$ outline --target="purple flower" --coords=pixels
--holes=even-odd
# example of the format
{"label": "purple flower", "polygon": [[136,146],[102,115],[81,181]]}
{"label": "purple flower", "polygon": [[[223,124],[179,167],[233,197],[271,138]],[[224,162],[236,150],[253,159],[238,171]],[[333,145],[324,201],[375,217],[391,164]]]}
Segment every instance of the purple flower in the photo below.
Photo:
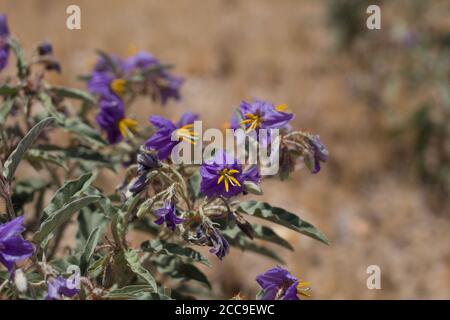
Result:
{"label": "purple flower", "polygon": [[[156,133],[151,136],[146,142],[146,147],[153,150],[157,151],[159,159],[163,160],[168,158],[173,148],[182,141],[185,141],[194,144],[197,138],[197,134],[193,130],[193,122],[198,119],[198,115],[191,113],[184,113],[176,124],[169,120],[161,116],[151,116],[149,119],[150,123],[156,127],[157,129]],[[172,139],[172,135],[174,131],[179,140],[173,141]]]}
{"label": "purple flower", "polygon": [[214,232],[210,235],[210,239],[213,245],[213,246],[210,250],[211,253],[213,253],[221,260],[228,254],[229,250],[229,245],[227,241],[221,233],[215,228],[212,228]]}
{"label": "purple flower", "polygon": [[[110,56],[111,61],[106,61],[105,58],[101,57],[98,59],[94,67],[89,80],[87,83],[88,90],[92,93],[100,96],[105,95],[107,96],[113,94],[120,95],[124,93],[127,81],[119,75],[123,74],[124,70],[125,63],[119,57],[115,56]],[[114,70],[111,64],[115,66]]]}
{"label": "purple flower", "polygon": [[309,142],[313,152],[313,164],[311,167],[311,173],[315,174],[319,172],[321,167],[320,166],[320,162],[326,162],[328,159],[328,155],[329,155],[328,151],[325,146],[321,143],[319,135],[314,135],[309,138]]}
{"label": "purple flower", "polygon": [[107,96],[111,94],[112,94],[110,86],[111,81],[113,80],[113,76],[107,73],[101,72],[93,72],[87,84],[88,89],[91,93],[99,95],[103,95]]}
{"label": "purple flower", "polygon": [[47,55],[52,55],[53,53],[53,48],[51,43],[47,41],[45,41],[40,44],[39,45],[37,49],[38,53],[40,56]]}
{"label": "purple flower", "polygon": [[131,134],[137,130],[137,121],[132,119],[126,118],[125,115],[124,106],[122,100],[114,94],[101,96],[99,101],[100,111],[96,118],[97,122],[102,129],[107,132],[108,141],[113,144],[120,142],[124,137],[127,138]]}
{"label": "purple flower", "polygon": [[3,70],[6,66],[8,62],[9,56],[9,45],[7,41],[10,33],[9,34],[9,29],[7,21],[7,16],[5,15],[0,15],[0,71]]}
{"label": "purple flower", "polygon": [[183,78],[173,76],[169,74],[165,71],[163,71],[156,80],[155,83],[161,102],[164,106],[170,99],[179,100],[181,97],[179,92],[180,88],[184,81]]}
{"label": "purple flower", "polygon": [[48,286],[48,290],[47,295],[45,299],[48,300],[60,300],[62,295],[68,297],[72,297],[78,294],[81,291],[77,287],[75,276],[72,281],[68,278],[67,280],[60,276],[56,278],[50,278],[47,282]]}
{"label": "purple flower", "polygon": [[[120,96],[124,93],[127,88],[141,88],[139,89],[133,89],[141,93],[149,93],[153,99],[159,99],[163,105],[171,98],[179,101],[180,97],[179,91],[184,79],[172,75],[167,71],[167,67],[161,64],[160,61],[147,52],[140,52],[135,55],[125,59],[115,56],[110,56],[112,61],[107,61],[102,57],[99,58],[92,72],[87,84],[89,92],[100,95],[107,95],[113,93]],[[139,84],[134,87],[133,84]],[[110,63],[114,64],[114,68]]]}
{"label": "purple flower", "polygon": [[210,252],[213,253],[221,260],[228,254],[229,250],[229,243],[220,232],[220,231],[212,226],[206,224],[202,224],[197,227],[196,232],[196,239],[199,244],[211,246]]}
{"label": "purple flower", "polygon": [[159,99],[164,106],[170,99],[178,100],[180,99],[180,95],[179,91],[181,86],[184,81],[182,78],[173,76],[167,71],[165,66],[161,64],[159,60],[148,53],[142,51],[124,61],[124,70],[127,75],[130,76],[136,71],[142,74],[151,90],[151,94],[154,99]]}
{"label": "purple flower", "polygon": [[186,220],[181,218],[177,217],[176,213],[176,209],[174,204],[168,201],[166,201],[163,207],[154,211],[155,215],[159,218],[153,222],[161,226],[165,221],[167,226],[167,227],[173,231],[175,231],[176,225],[176,224],[180,224],[184,222]]}
{"label": "purple flower", "polygon": [[227,129],[231,129],[236,130],[241,128],[240,122],[238,116],[239,115],[235,112],[234,111],[231,117],[229,122],[224,123],[224,128]]}
{"label": "purple flower", "polygon": [[140,173],[146,173],[150,170],[154,169],[160,166],[159,160],[157,156],[153,153],[144,151],[138,154],[137,159],[138,167],[137,172]]}
{"label": "purple flower", "polygon": [[126,72],[130,73],[135,70],[140,70],[140,71],[148,69],[152,67],[155,67],[160,65],[160,63],[158,59],[157,59],[147,52],[141,51],[125,60],[124,64],[124,68]]}
{"label": "purple flower", "polygon": [[21,216],[11,221],[4,224],[0,225],[0,263],[4,265],[8,270],[11,273],[16,262],[22,261],[28,258],[32,255],[33,251],[33,247],[31,243],[23,239],[21,234],[25,229],[23,226],[24,217]]}
{"label": "purple flower", "polygon": [[142,152],[138,154],[137,159],[138,166],[137,170],[138,176],[133,180],[129,190],[131,192],[134,194],[140,193],[147,186],[150,181],[147,176],[148,172],[159,167],[160,165],[158,157],[154,153],[142,151]]}
{"label": "purple flower", "polygon": [[297,293],[308,296],[307,292],[309,283],[300,281],[285,269],[279,266],[270,269],[256,277],[256,280],[263,290],[263,294],[260,300],[299,300]]}
{"label": "purple flower", "polygon": [[135,195],[139,193],[144,190],[147,186],[149,182],[149,180],[147,177],[146,173],[143,173],[133,180],[131,185],[129,189],[129,191]]}
{"label": "purple flower", "polygon": [[232,158],[229,154],[222,150],[215,153],[214,159],[205,162],[200,169],[200,173],[202,177],[201,186],[201,192],[209,197],[219,196],[230,197],[235,196],[244,191],[244,181],[251,181],[257,184],[259,183],[260,177],[256,167],[254,166],[243,173],[242,165],[238,164],[236,159]]}
{"label": "purple flower", "polygon": [[295,118],[293,114],[283,112],[278,110],[282,110],[286,107],[284,105],[280,105],[276,107],[271,103],[269,102],[258,100],[256,100],[252,103],[242,101],[240,105],[240,111],[242,119],[241,124],[245,125],[249,133],[254,130],[258,131],[260,129],[278,129],[283,127],[287,125],[289,121]]}

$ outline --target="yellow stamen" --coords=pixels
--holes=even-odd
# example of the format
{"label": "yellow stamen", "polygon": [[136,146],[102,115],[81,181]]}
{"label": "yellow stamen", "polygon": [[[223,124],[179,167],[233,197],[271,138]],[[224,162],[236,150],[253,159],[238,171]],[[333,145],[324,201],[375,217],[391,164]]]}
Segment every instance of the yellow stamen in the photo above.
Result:
{"label": "yellow stamen", "polygon": [[194,145],[199,138],[197,133],[192,130],[190,129],[192,129],[194,125],[192,124],[188,124],[179,128],[176,132],[176,134],[180,140],[182,140]]}
{"label": "yellow stamen", "polygon": [[280,104],[275,107],[276,111],[282,112],[286,110],[288,107],[286,104]]}
{"label": "yellow stamen", "polygon": [[310,287],[311,283],[310,282],[302,281],[304,280],[299,280],[299,284],[297,286],[297,293],[301,295],[302,296],[306,297],[310,297],[312,295],[308,292],[311,290]]}
{"label": "yellow stamen", "polygon": [[132,133],[136,132],[138,127],[138,123],[136,120],[128,118],[123,118],[125,119],[120,120],[118,124],[118,127],[120,132],[123,137],[128,138]]}
{"label": "yellow stamen", "polygon": [[229,183],[227,179],[224,180],[225,188],[226,192],[230,191],[229,190]]}
{"label": "yellow stamen", "polygon": [[118,95],[122,95],[125,91],[126,87],[126,80],[124,79],[115,79],[111,82],[110,86],[113,91],[114,92]]}
{"label": "yellow stamen", "polygon": [[246,119],[242,120],[240,123],[244,125],[246,125],[250,124],[246,131],[249,132],[257,128],[261,124],[262,120],[261,116],[258,114],[254,114],[249,113],[245,114]]}
{"label": "yellow stamen", "polygon": [[239,170],[225,168],[219,173],[219,177],[217,181],[217,184],[224,182],[224,184],[226,192],[229,192],[229,188],[230,184],[236,187],[236,186],[241,187],[241,184],[233,175],[240,172]]}

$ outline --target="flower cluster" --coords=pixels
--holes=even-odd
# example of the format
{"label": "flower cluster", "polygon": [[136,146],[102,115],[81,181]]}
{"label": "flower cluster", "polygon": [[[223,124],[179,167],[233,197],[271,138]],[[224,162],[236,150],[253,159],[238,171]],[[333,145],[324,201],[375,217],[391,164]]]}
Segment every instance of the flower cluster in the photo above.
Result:
{"label": "flower cluster", "polygon": [[97,122],[102,129],[107,132],[108,141],[113,144],[119,142],[124,138],[129,138],[131,134],[135,133],[137,129],[137,121],[126,117],[124,101],[127,95],[132,98],[137,94],[148,94],[155,100],[160,101],[164,106],[170,99],[179,100],[180,96],[179,91],[184,79],[171,75],[168,71],[168,66],[164,65],[156,58],[146,52],[140,52],[126,59],[116,56],[111,56],[104,54],[100,56],[93,69],[87,83],[88,91],[99,96],[100,111],[97,117]]}
{"label": "flower cluster", "polygon": [[[148,127],[138,129],[138,121],[127,117],[127,111],[137,95],[147,95],[165,105],[171,99],[180,100],[179,89],[184,80],[169,73],[169,67],[144,51],[124,59],[101,51],[87,82],[89,92],[50,84],[44,75],[47,70],[61,72],[61,67],[53,55],[53,45],[47,41],[40,43],[31,61],[27,61],[18,42],[10,34],[5,16],[0,14],[0,71],[6,67],[10,53],[18,60],[16,79],[8,76],[0,86],[2,105],[0,135],[9,143],[0,143],[0,220],[5,223],[0,224],[0,298],[30,298],[41,297],[49,300],[70,299],[137,299],[170,298],[169,287],[182,299],[190,293],[190,280],[212,287],[207,277],[195,264],[210,266],[207,256],[196,250],[196,246],[207,246],[214,259],[224,260],[234,247],[281,262],[278,253],[263,245],[265,241],[293,250],[292,246],[267,224],[258,224],[260,220],[286,227],[327,244],[326,236],[315,227],[292,213],[260,200],[250,200],[249,194],[262,196],[264,178],[263,161],[242,161],[249,158],[253,146],[270,147],[270,157],[280,154],[281,178],[287,178],[299,159],[314,173],[319,173],[322,163],[328,161],[328,152],[318,135],[292,129],[294,114],[286,111],[286,106],[261,100],[243,101],[231,118],[228,128],[237,129],[245,136],[236,146],[204,147],[197,114],[184,112],[177,122],[162,116],[150,115]],[[258,276],[255,281],[262,287],[259,299],[297,300],[299,295],[308,296],[308,283],[298,279],[282,267],[275,267]],[[112,195],[94,184],[98,173],[110,170],[124,178]],[[76,221],[76,245],[60,257],[61,238],[69,221]],[[193,150],[201,150],[204,157],[200,162],[175,161],[171,156],[174,150]],[[21,179],[14,174],[21,161],[27,161],[36,171],[46,171],[37,179]],[[48,138],[47,131],[52,133],[69,132],[72,138],[63,145]],[[149,239],[136,246],[130,244],[130,230],[139,230]],[[106,135],[108,142],[91,126],[90,109],[97,108],[96,123]],[[82,112],[72,112],[66,99],[77,100]],[[58,167],[64,168],[71,180],[62,182]],[[62,275],[73,274],[68,267],[75,263],[80,271],[67,279]],[[12,113],[25,116],[21,121],[5,121]],[[24,239],[24,211],[31,219]]]}

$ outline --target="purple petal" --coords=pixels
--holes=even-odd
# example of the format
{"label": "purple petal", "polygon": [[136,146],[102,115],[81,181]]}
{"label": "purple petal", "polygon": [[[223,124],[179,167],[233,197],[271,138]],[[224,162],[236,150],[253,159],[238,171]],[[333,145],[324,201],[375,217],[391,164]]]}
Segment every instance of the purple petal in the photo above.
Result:
{"label": "purple petal", "polygon": [[8,222],[1,225],[0,226],[0,240],[8,238],[17,235],[21,234],[25,229],[23,226],[24,218],[24,216],[20,216]]}

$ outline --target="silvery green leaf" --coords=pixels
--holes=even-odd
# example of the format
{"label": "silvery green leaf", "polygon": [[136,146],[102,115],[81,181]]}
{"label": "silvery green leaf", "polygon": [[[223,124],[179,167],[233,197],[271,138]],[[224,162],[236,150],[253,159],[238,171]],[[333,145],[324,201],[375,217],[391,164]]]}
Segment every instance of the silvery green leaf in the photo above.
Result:
{"label": "silvery green leaf", "polygon": [[79,138],[84,139],[88,142],[101,146],[105,146],[107,144],[103,138],[100,135],[97,130],[94,129],[85,123],[80,120],[82,119],[76,118],[66,118],[62,127],[66,130],[70,132],[75,133]]}
{"label": "silvery green leaf", "polygon": [[251,181],[244,181],[244,187],[245,191],[246,191],[252,194],[258,195],[262,195],[263,193],[263,192],[260,186],[257,184]]}
{"label": "silvery green leaf", "polygon": [[4,164],[3,175],[8,181],[11,181],[18,166],[21,160],[30,147],[40,135],[42,131],[53,123],[55,119],[53,118],[45,118],[35,125],[24,137],[19,143],[14,151],[10,155]]}
{"label": "silvery green leaf", "polygon": [[111,290],[107,293],[105,297],[109,299],[117,299],[124,300],[122,299],[143,300],[171,300],[170,295],[164,294],[164,292],[153,292],[153,289],[148,285],[132,285],[119,288],[115,288]]}
{"label": "silvery green leaf", "polygon": [[158,271],[171,277],[174,279],[183,280],[195,280],[205,285],[209,288],[211,288],[211,284],[209,283],[208,279],[205,274],[192,264],[187,263],[183,262],[179,257],[173,256],[160,255],[151,259],[157,266]]}
{"label": "silvery green leaf", "polygon": [[191,248],[187,247],[183,247],[179,245],[174,243],[170,243],[163,240],[150,240],[146,241],[141,244],[141,248],[144,252],[148,252],[165,255],[173,255],[184,258],[187,258],[193,261],[201,263],[205,265],[210,266],[208,259],[201,254],[197,251]]}
{"label": "silvery green leaf", "polygon": [[11,37],[8,38],[8,43],[10,46],[17,59],[17,66],[18,76],[20,79],[24,79],[27,75],[27,69],[28,69],[23,50],[22,49],[20,45],[17,41],[17,40]]}
{"label": "silvery green leaf", "polygon": [[73,213],[77,212],[82,208],[100,199],[100,197],[96,196],[85,196],[66,204],[54,212],[41,224],[40,228],[33,237],[33,241],[38,244],[41,244],[53,231],[59,227],[64,223],[69,220]]}
{"label": "silvery green leaf", "polygon": [[194,200],[198,199],[200,195],[200,191],[201,177],[199,173],[197,172],[196,172],[189,178],[188,183],[188,185],[189,191],[191,195],[191,198]]}
{"label": "silvery green leaf", "polygon": [[[281,246],[290,250],[294,250],[291,244],[287,241],[281,237],[273,230],[269,227],[261,225],[254,224],[252,225],[254,232],[254,237],[258,239],[264,240],[269,242],[277,244]],[[223,235],[224,234],[234,239],[238,236],[241,237],[245,236],[243,232],[236,226],[232,229],[228,229],[223,231]]]}
{"label": "silvery green leaf", "polygon": [[48,89],[52,92],[61,97],[68,98],[70,98],[80,100],[89,104],[95,104],[96,102],[93,96],[86,92],[78,89],[59,86],[52,86]]}
{"label": "silvery green leaf", "polygon": [[296,215],[278,207],[273,207],[267,203],[251,200],[240,203],[238,210],[241,212],[247,214],[276,223],[320,241],[328,245],[329,242],[325,235],[314,226],[308,222],[301,219]]}
{"label": "silvery green leaf", "polygon": [[110,198],[104,195],[101,191],[96,188],[92,186],[90,186],[83,192],[87,195],[96,195],[101,197],[101,201],[100,199],[96,204],[97,206],[100,210],[103,216],[107,217],[111,217],[116,213],[118,209],[114,206]]}
{"label": "silvery green leaf", "polygon": [[265,256],[274,260],[282,264],[284,264],[284,262],[276,253],[269,249],[263,246],[261,246],[244,236],[238,236],[234,239],[224,234],[225,237],[231,246],[234,246],[239,248],[243,250],[244,251],[249,251]]}
{"label": "silvery green leaf", "polygon": [[2,105],[0,109],[0,125],[4,124],[5,123],[8,116],[12,109],[14,104],[14,100],[10,99],[7,99]]}
{"label": "silvery green leaf", "polygon": [[45,145],[40,147],[41,151],[42,150],[57,152],[64,155],[65,157],[76,160],[79,160],[80,165],[85,166],[89,165],[94,167],[99,166],[106,167],[112,169],[114,165],[120,163],[115,158],[101,153],[98,151],[94,150],[82,145],[78,145],[74,147],[64,148],[59,147],[54,145]]}
{"label": "silvery green leaf", "polygon": [[56,154],[52,154],[46,151],[35,149],[31,149],[25,154],[24,159],[27,160],[34,167],[38,169],[42,166],[42,163],[51,163],[59,166],[65,169],[65,170],[69,170],[68,169],[65,163],[65,159],[60,155]]}
{"label": "silvery green leaf", "polygon": [[51,214],[62,207],[74,197],[78,196],[88,188],[95,178],[94,174],[90,172],[82,175],[78,178],[74,180],[66,181],[55,193],[48,206],[44,209],[44,213],[47,215]]}
{"label": "silvery green leaf", "polygon": [[105,141],[96,130],[92,128],[77,117],[71,117],[69,118],[64,115],[56,110],[49,95],[43,92],[39,94],[39,98],[48,114],[55,118],[62,129],[71,132],[75,134],[77,138],[81,139],[93,144],[102,146],[107,145]]}
{"label": "silvery green leaf", "polygon": [[93,230],[88,239],[81,255],[80,260],[80,271],[83,276],[86,272],[91,258],[99,241],[101,235],[102,227],[98,227]]}
{"label": "silvery green leaf", "polygon": [[157,287],[155,279],[153,277],[148,270],[143,267],[140,262],[138,253],[134,250],[130,249],[126,251],[124,256],[128,264],[128,265],[133,272],[134,273],[139,276],[143,279],[150,285],[154,292],[157,292]]}

